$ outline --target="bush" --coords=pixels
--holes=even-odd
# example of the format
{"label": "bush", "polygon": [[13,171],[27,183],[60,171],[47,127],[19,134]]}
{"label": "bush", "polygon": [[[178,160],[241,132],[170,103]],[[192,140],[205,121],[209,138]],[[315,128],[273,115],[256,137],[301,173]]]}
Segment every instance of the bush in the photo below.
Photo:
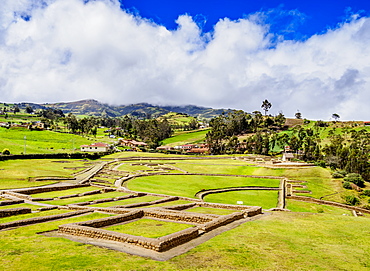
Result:
{"label": "bush", "polygon": [[364,181],[360,174],[354,173],[349,173],[349,175],[348,173],[344,179],[344,181],[351,182],[355,184],[360,187],[364,187]]}
{"label": "bush", "polygon": [[346,204],[354,206],[359,204],[360,202],[360,201],[357,197],[353,196],[346,196],[345,199]]}
{"label": "bush", "polygon": [[361,193],[365,196],[366,196],[370,197],[370,190],[365,190]]}
{"label": "bush", "polygon": [[314,164],[321,167],[326,168],[326,164],[325,161],[324,161],[320,160],[322,161],[318,161]]}
{"label": "bush", "polygon": [[2,152],[3,155],[10,155],[10,150],[8,149],[4,149]]}
{"label": "bush", "polygon": [[337,171],[336,171],[332,173],[332,177],[335,178],[344,178],[344,175],[343,175]]}
{"label": "bush", "polygon": [[343,188],[348,189],[352,189],[352,188],[349,182],[344,182],[343,184]]}

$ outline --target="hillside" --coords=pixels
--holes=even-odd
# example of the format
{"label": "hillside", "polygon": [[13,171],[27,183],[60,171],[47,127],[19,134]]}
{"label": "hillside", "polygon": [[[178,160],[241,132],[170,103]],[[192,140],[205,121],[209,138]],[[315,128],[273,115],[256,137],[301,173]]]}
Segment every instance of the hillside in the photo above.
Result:
{"label": "hillside", "polygon": [[230,109],[216,109],[192,105],[180,106],[159,106],[146,103],[141,103],[125,105],[110,105],[91,99],[83,100],[71,102],[47,103],[43,104],[29,103],[19,103],[18,105],[20,109],[24,109],[28,106],[30,106],[34,109],[46,109],[48,108],[61,109],[65,114],[72,113],[76,115],[83,115],[100,116],[119,117],[125,115],[129,115],[146,118],[151,117],[158,117],[171,112],[182,113],[203,119],[210,119],[224,112],[230,111]]}

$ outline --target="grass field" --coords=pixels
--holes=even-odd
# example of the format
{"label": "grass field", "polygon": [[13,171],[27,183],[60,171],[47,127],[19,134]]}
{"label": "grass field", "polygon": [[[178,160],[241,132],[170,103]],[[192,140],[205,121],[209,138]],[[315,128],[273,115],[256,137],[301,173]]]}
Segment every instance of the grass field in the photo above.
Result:
{"label": "grass field", "polygon": [[[80,216],[0,231],[0,270],[78,270],[202,270],[365,270],[370,270],[370,235],[369,217],[352,217],[350,211],[334,207],[289,200],[286,207],[293,212],[268,212],[263,216],[218,235],[183,254],[166,261],[156,261],[93,245],[80,243],[60,237],[48,237],[39,233],[58,229],[59,225],[111,216],[101,213],[92,213]],[[342,201],[341,195],[346,191],[340,186],[340,181],[332,179],[329,170],[316,167],[304,169],[274,169],[244,165],[242,161],[228,159],[225,155],[225,159],[215,160],[204,160],[166,161],[189,172],[233,174],[250,174],[262,176],[281,176],[294,180],[307,181],[307,188],[313,192],[310,196],[317,198],[330,193],[341,192],[328,199]],[[264,186],[279,187],[279,180],[256,178],[172,175],[168,176],[161,175],[136,178],[127,182],[128,189],[172,195],[194,197],[195,193],[203,189],[243,186]],[[86,165],[84,160],[68,160],[72,163],[59,163],[47,160],[14,161],[0,162],[0,187],[12,188],[35,183],[40,186],[46,182],[28,182],[29,176],[71,176],[76,170],[70,168]],[[184,224],[168,222],[144,218],[134,222],[107,227],[106,229],[130,234],[156,238],[193,226]],[[208,202],[235,203],[240,200],[246,205],[257,205],[266,209],[277,206],[277,191],[238,191],[208,195],[204,200]],[[107,193],[47,202],[42,203],[59,204],[63,205],[104,198],[111,198],[128,194],[119,192]],[[93,205],[103,207],[155,200],[162,197],[145,196],[136,198]],[[26,218],[69,212],[61,209],[0,219],[0,223]],[[99,189],[95,187],[44,193],[32,196],[49,197],[73,194]],[[236,211],[198,207],[186,211],[191,212],[225,215]],[[167,206],[187,203],[190,201],[179,200],[154,206]],[[169,157],[163,154],[134,153],[148,157]],[[21,207],[29,207],[29,203],[0,207],[2,209]],[[119,153],[108,157],[127,157],[134,154]],[[41,206],[33,206],[31,210],[35,210]],[[140,169],[127,165],[135,171]]]}
{"label": "grass field", "polygon": [[279,180],[273,179],[252,178],[230,177],[206,176],[189,176],[185,175],[177,176],[165,176],[161,175],[159,176],[149,176],[133,179],[127,182],[127,187],[131,190],[171,195],[176,196],[181,196],[194,198],[196,193],[202,190],[243,186],[254,186],[279,187]]}
{"label": "grass field", "polygon": [[183,132],[176,135],[170,138],[168,138],[162,141],[162,145],[171,146],[182,145],[186,144],[204,142],[205,138],[205,136],[209,130],[210,129],[205,129],[203,130],[191,131],[187,132]]}
{"label": "grass field", "polygon": [[80,171],[82,169],[74,169],[77,167],[83,167],[87,161],[81,160],[69,160],[61,163],[62,160],[34,159],[29,160],[16,160],[0,161],[0,189],[31,187],[54,183],[57,181],[29,181],[29,177],[73,177],[73,173]]}
{"label": "grass field", "polygon": [[139,219],[139,220],[119,225],[115,225],[104,228],[107,230],[114,231],[127,234],[152,238],[157,238],[177,232],[188,228],[193,227],[193,225],[178,223],[161,221],[149,219]]}
{"label": "grass field", "polygon": [[28,153],[56,153],[73,152],[73,149],[79,150],[81,145],[92,143],[86,138],[76,135],[61,133],[50,131],[32,131],[25,128],[12,128],[10,129],[0,128],[0,151],[6,148],[10,150],[11,154],[20,154],[25,152]]}
{"label": "grass field", "polygon": [[212,202],[228,204],[235,204],[239,201],[243,202],[243,205],[256,206],[260,206],[264,209],[268,209],[277,207],[277,203],[278,193],[277,191],[271,191],[251,190],[246,191],[236,191],[220,193],[207,195],[204,200],[208,202]]}

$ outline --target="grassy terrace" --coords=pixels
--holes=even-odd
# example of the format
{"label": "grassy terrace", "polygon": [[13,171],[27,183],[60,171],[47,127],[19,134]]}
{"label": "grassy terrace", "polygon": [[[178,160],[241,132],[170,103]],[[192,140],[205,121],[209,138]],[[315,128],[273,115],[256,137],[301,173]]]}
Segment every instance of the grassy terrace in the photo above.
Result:
{"label": "grassy terrace", "polygon": [[29,181],[29,177],[73,177],[73,173],[81,171],[80,167],[84,167],[86,162],[82,160],[70,160],[66,161],[60,160],[36,159],[32,159],[28,160],[16,160],[0,161],[0,189],[4,189],[28,187],[39,186],[57,182],[55,180],[47,181]]}
{"label": "grassy terrace", "polygon": [[110,226],[104,229],[108,230],[124,233],[133,235],[146,237],[151,238],[156,238],[171,234],[188,228],[193,227],[192,225],[179,223],[159,221],[160,220],[144,219],[140,219],[132,222],[119,225]]}
{"label": "grassy terrace", "polygon": [[108,207],[120,205],[125,205],[137,203],[154,201],[157,200],[161,199],[164,197],[150,196],[142,196],[144,197],[139,197],[131,198],[123,200],[108,202],[91,205],[88,206],[97,207]]}
{"label": "grassy terrace", "polygon": [[94,200],[108,198],[113,198],[115,197],[127,195],[127,193],[119,192],[108,192],[110,193],[99,194],[84,196],[80,197],[76,197],[64,199],[60,199],[49,201],[43,201],[43,203],[55,205],[65,205],[77,203],[82,202],[92,201]]}
{"label": "grassy terrace", "polygon": [[198,207],[194,207],[196,208],[192,208],[185,211],[193,213],[209,214],[224,215],[226,215],[231,214],[238,211],[233,210],[221,209],[214,208]]}
{"label": "grassy terrace", "polygon": [[[144,258],[101,247],[76,242],[60,237],[48,237],[37,233],[58,229],[58,225],[112,216],[107,214],[95,213],[6,230],[0,231],[0,266],[7,270],[102,270],[102,265],[104,270],[208,270],[369,270],[370,262],[369,217],[353,217],[349,211],[339,208],[289,200],[286,207],[293,212],[273,212],[223,233],[181,255],[164,262]],[[327,198],[340,202],[347,191],[341,186],[341,180],[332,179],[329,170],[316,167],[304,169],[272,169],[247,165],[245,162],[231,159],[225,155],[224,159],[162,161],[190,172],[268,176],[279,176],[302,181],[312,193],[303,195],[317,198],[336,192],[340,193]],[[279,187],[279,180],[255,178],[201,176],[147,176],[129,180],[127,184],[129,189],[140,191],[191,197],[202,189],[212,189],[241,186],[262,186]],[[85,165],[85,161],[67,160],[72,163],[58,163],[47,160],[15,161],[0,162],[0,188],[25,187],[33,184],[42,185],[49,182],[28,182],[28,177],[43,176],[70,176],[77,171],[71,168]],[[110,226],[105,229],[153,238],[170,234],[191,226],[186,224],[166,222],[152,219],[140,219],[133,222]],[[257,205],[266,209],[277,206],[277,191],[236,191],[209,195],[204,198],[208,202],[235,203],[240,200],[246,205]],[[128,195],[121,192],[108,193],[51,201],[46,203],[63,205],[85,201]],[[93,205],[105,207],[157,200],[162,197],[145,196],[136,198]],[[36,197],[51,197],[81,193],[99,188],[89,187],[32,195]],[[69,211],[61,210],[53,210],[0,219],[0,223],[32,217],[49,215]],[[195,207],[186,212],[205,213],[225,215],[236,211],[213,208]],[[164,154],[134,153],[126,152],[108,156],[115,157],[146,156],[144,157],[175,157]],[[40,207],[26,204],[1,206],[0,209],[23,207],[29,207],[35,210]],[[189,201],[178,200],[153,206],[168,206],[189,203]],[[127,164],[127,171],[136,172],[136,168]]]}
{"label": "grassy terrace", "polygon": [[186,144],[193,143],[203,142],[205,138],[205,136],[209,130],[210,129],[206,129],[204,130],[200,130],[188,132],[185,132],[179,133],[170,138],[163,140],[162,143],[164,145],[173,146]]}
{"label": "grassy terrace", "polygon": [[26,153],[49,153],[72,152],[73,148],[79,149],[79,146],[85,144],[90,144],[90,141],[86,138],[76,135],[61,133],[50,131],[32,131],[25,128],[12,128],[10,129],[0,128],[0,150],[3,150],[4,148],[8,148],[12,154],[19,154],[24,152],[24,145],[25,141],[24,138],[26,135]]}
{"label": "grassy terrace", "polygon": [[212,202],[228,204],[237,204],[237,201],[242,201],[243,205],[254,206],[260,206],[264,209],[268,209],[277,207],[277,203],[278,193],[277,191],[269,191],[253,190],[248,191],[238,191],[226,192],[215,194],[211,194],[206,196],[204,200],[208,202]]}
{"label": "grassy terrace", "polygon": [[48,198],[52,198],[69,195],[76,194],[78,194],[90,191],[99,190],[99,188],[98,187],[94,187],[91,186],[87,187],[83,187],[65,190],[57,191],[45,192],[43,193],[33,194],[30,196],[37,198],[35,197]]}
{"label": "grassy terrace", "polygon": [[252,178],[232,177],[204,176],[188,176],[184,175],[176,176],[166,176],[160,175],[158,176],[148,176],[132,179],[128,181],[127,186],[131,190],[171,195],[175,196],[194,197],[197,192],[203,189],[213,189],[243,186],[254,186],[279,187],[279,180],[273,179]]}

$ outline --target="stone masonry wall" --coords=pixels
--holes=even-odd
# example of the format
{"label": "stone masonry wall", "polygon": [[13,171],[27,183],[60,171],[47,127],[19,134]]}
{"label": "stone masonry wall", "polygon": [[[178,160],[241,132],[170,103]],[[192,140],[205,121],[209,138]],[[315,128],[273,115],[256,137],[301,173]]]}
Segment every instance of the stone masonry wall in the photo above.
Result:
{"label": "stone masonry wall", "polygon": [[308,202],[313,202],[319,204],[328,205],[343,208],[351,210],[354,210],[358,212],[366,213],[370,214],[370,210],[365,209],[353,206],[351,206],[340,203],[329,201],[317,199],[309,197],[299,196],[289,196],[286,198],[290,199]]}
{"label": "stone masonry wall", "polygon": [[4,209],[0,210],[0,218],[3,217],[7,217],[17,215],[31,213],[31,208],[20,207],[18,208]]}
{"label": "stone masonry wall", "polygon": [[65,218],[73,216],[80,215],[91,211],[87,210],[80,210],[82,211],[71,212],[62,214],[47,216],[41,217],[37,217],[21,220],[14,221],[0,224],[0,230],[13,227],[17,227],[26,225],[39,223],[53,220]]}

